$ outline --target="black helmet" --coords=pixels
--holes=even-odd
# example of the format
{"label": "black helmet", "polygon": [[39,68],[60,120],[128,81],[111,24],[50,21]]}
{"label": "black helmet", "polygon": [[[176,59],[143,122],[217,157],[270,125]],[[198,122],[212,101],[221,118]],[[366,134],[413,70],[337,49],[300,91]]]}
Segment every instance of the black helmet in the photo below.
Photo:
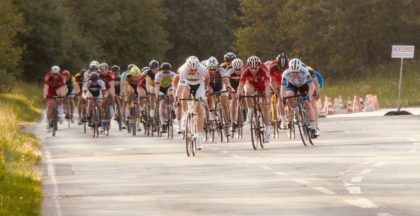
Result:
{"label": "black helmet", "polygon": [[286,54],[284,53],[279,54],[276,58],[277,62],[277,63],[280,68],[284,68],[288,67],[288,58]]}
{"label": "black helmet", "polygon": [[229,52],[224,55],[224,60],[225,62],[229,62],[233,61],[236,57],[236,56],[233,52]]}
{"label": "black helmet", "polygon": [[92,74],[91,72],[90,79],[93,81],[98,81],[99,80],[99,76],[98,73],[94,72]]}
{"label": "black helmet", "polygon": [[156,60],[152,60],[151,62],[150,60],[149,67],[153,70],[154,69],[158,69],[159,67],[159,62]]}
{"label": "black helmet", "polygon": [[165,62],[161,64],[161,70],[168,71],[172,70],[172,65],[170,63],[166,62]]}
{"label": "black helmet", "polygon": [[120,67],[117,65],[113,65],[111,68],[112,73],[113,72],[117,72],[120,71]]}

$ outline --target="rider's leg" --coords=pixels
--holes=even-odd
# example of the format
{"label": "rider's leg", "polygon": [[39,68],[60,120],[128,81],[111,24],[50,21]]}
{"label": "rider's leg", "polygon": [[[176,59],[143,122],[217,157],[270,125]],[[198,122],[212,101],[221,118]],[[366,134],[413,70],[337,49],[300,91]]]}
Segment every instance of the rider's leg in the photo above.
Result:
{"label": "rider's leg", "polygon": [[220,98],[222,104],[223,114],[223,115],[225,119],[226,123],[230,125],[231,122],[230,119],[229,111],[228,106],[228,96],[226,95],[221,95]]}
{"label": "rider's leg", "polygon": [[230,110],[230,118],[233,123],[236,123],[237,121],[236,113],[237,111],[237,106],[238,106],[236,93],[231,93],[231,97]]}
{"label": "rider's leg", "polygon": [[[247,116],[247,121],[250,122],[251,122],[252,107],[254,106],[252,98],[246,98]],[[251,84],[245,84],[244,88],[246,97],[247,96],[251,96],[254,95],[255,91],[255,87]]]}

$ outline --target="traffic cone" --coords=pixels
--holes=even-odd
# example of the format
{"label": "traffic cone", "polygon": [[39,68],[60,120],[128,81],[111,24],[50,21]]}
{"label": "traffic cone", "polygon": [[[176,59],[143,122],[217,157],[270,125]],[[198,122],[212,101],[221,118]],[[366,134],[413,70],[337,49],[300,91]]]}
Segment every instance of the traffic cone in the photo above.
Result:
{"label": "traffic cone", "polygon": [[373,101],[375,110],[379,110],[380,109],[379,102],[377,96],[378,95],[373,95]]}
{"label": "traffic cone", "polygon": [[370,112],[375,110],[373,98],[373,95],[369,94],[367,94],[365,98],[364,106],[363,111],[366,112]]}
{"label": "traffic cone", "polygon": [[326,97],[327,101],[327,115],[332,115],[334,114],[334,110],[332,102],[332,99],[328,97]]}
{"label": "traffic cone", "polygon": [[351,99],[350,98],[349,96],[347,99],[347,113],[352,113],[353,111],[353,104]]}

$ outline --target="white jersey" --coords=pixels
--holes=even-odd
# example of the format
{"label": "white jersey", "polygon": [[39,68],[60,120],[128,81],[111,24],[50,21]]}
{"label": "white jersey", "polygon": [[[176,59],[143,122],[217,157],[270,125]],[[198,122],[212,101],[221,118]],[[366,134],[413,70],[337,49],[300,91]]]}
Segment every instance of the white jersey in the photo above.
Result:
{"label": "white jersey", "polygon": [[205,78],[209,77],[209,72],[207,68],[202,64],[200,63],[198,67],[197,71],[194,75],[192,74],[191,73],[186,63],[185,62],[178,70],[179,75],[180,73],[180,83],[185,85],[186,84],[191,85],[195,85],[204,84],[204,80]]}
{"label": "white jersey", "polygon": [[296,87],[300,87],[306,84],[312,83],[312,79],[309,72],[306,68],[302,67],[301,67],[298,73],[292,73],[292,70],[291,72],[290,68],[285,71],[284,72],[282,76],[282,84],[283,86],[287,86],[288,84],[289,83]]}

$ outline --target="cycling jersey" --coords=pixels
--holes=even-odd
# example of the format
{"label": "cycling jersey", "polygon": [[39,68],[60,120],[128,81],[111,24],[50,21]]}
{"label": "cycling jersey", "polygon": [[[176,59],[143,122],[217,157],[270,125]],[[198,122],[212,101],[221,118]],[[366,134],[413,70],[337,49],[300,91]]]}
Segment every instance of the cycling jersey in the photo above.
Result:
{"label": "cycling jersey", "polygon": [[67,95],[71,95],[75,93],[75,89],[76,81],[75,77],[71,76],[70,77],[67,81],[66,79],[66,85],[68,90]]}
{"label": "cycling jersey", "polygon": [[224,86],[223,81],[223,77],[224,77],[228,76],[226,71],[221,67],[220,67],[215,71],[209,70],[209,74],[210,80],[209,84],[213,91],[214,92],[218,92],[222,91]]}
{"label": "cycling jersey", "polygon": [[109,90],[111,86],[110,87],[110,83],[112,80],[113,82],[115,78],[114,77],[112,73],[109,72],[105,75],[103,72],[99,74],[99,78],[105,83],[106,89],[107,90]]}
{"label": "cycling jersey", "polygon": [[219,66],[226,70],[232,68],[231,63],[232,62],[224,62]]}
{"label": "cycling jersey", "polygon": [[151,70],[153,69],[149,69],[146,73],[146,79],[149,84],[153,86],[155,85],[155,78],[156,74]]}
{"label": "cycling jersey", "polygon": [[99,98],[103,98],[102,91],[106,90],[106,88],[105,83],[101,80],[97,80],[99,81],[94,82],[91,80],[86,81],[85,90],[89,90],[87,91],[93,96],[91,97]]}
{"label": "cycling jersey", "polygon": [[50,71],[49,73],[47,73],[44,79],[44,84],[48,86],[47,98],[48,97],[57,96],[57,92],[56,94],[57,89],[58,89],[66,85],[65,80],[61,75],[54,76]]}
{"label": "cycling jersey", "polygon": [[83,88],[83,85],[84,73],[79,73],[81,72],[77,73],[75,76],[75,79],[78,85],[78,88],[79,90]]}
{"label": "cycling jersey", "polygon": [[243,70],[240,70],[236,71],[232,66],[231,68],[227,70],[227,76],[229,76],[230,83],[231,87],[235,90],[237,90],[238,85],[239,87],[239,82],[241,75],[241,71]]}
{"label": "cycling jersey", "polygon": [[121,82],[121,78],[119,74],[113,74],[114,76],[114,82],[115,94],[119,96],[121,91],[120,92]]}
{"label": "cycling jersey", "polygon": [[277,60],[273,60],[275,61],[272,61],[269,67],[269,71],[270,75],[274,82],[280,86],[281,84],[282,79],[282,75],[284,72],[284,71],[288,69],[287,67],[283,68],[280,68],[277,63]]}
{"label": "cycling jersey", "polygon": [[155,77],[155,83],[160,85],[161,88],[168,88],[172,86],[172,81],[176,74],[176,73],[171,71],[168,73],[164,73],[162,70],[161,72],[157,73]]}
{"label": "cycling jersey", "polygon": [[240,80],[240,84],[250,84],[254,86],[255,87],[259,94],[263,94],[265,91],[266,87],[265,82],[269,81],[268,71],[267,67],[264,64],[260,64],[258,70],[255,75],[252,74],[249,67],[245,67],[242,72]]}
{"label": "cycling jersey", "polygon": [[195,74],[191,74],[190,70],[186,64],[182,65],[179,69],[178,72],[180,75],[180,83],[184,85],[197,85],[203,83],[204,83],[204,78],[209,77],[209,72],[207,68],[203,65],[200,63],[198,68]]}
{"label": "cycling jersey", "polygon": [[312,79],[310,74],[308,70],[306,68],[302,67],[301,68],[298,73],[294,73],[289,69],[288,69],[283,73],[282,78],[282,85],[284,86],[288,86],[288,83],[296,87],[300,87],[306,84],[308,84],[312,83]]}

